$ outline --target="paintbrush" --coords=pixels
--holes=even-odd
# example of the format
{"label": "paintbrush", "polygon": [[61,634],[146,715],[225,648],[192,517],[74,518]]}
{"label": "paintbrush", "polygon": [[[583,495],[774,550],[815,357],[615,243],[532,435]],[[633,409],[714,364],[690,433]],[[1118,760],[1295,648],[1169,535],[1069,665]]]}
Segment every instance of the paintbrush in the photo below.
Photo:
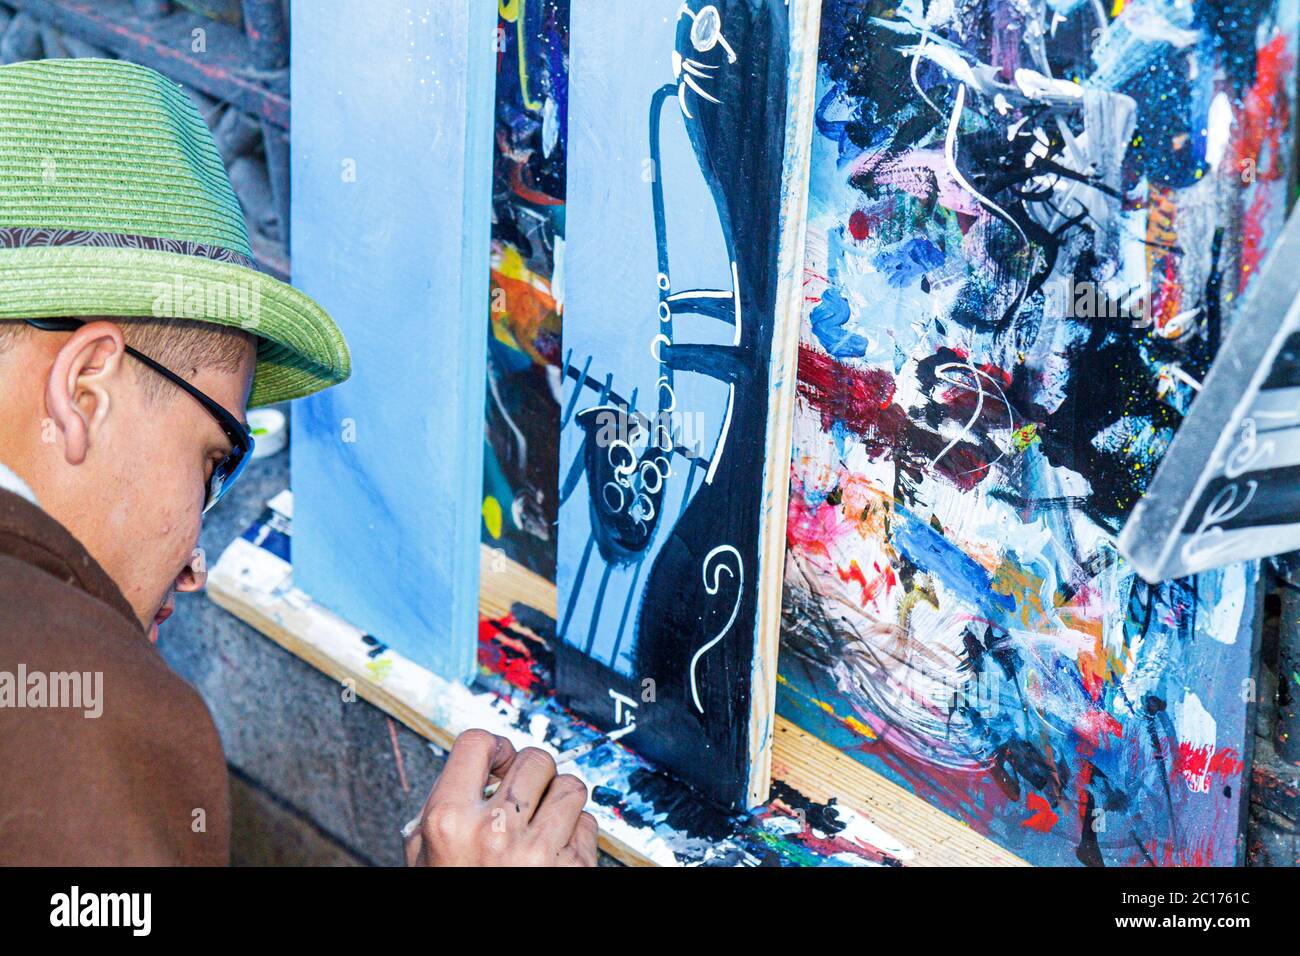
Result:
{"label": "paintbrush", "polygon": [[605,744],[616,741],[630,733],[635,729],[635,723],[602,735],[586,743],[559,753],[555,758],[557,768],[564,764],[571,762]]}
{"label": "paintbrush", "polygon": [[[635,723],[602,735],[583,744],[558,753],[555,757],[557,771],[563,766],[579,758],[608,743],[616,741],[635,729]],[[403,840],[408,838],[415,832],[422,818],[418,815],[402,828],[401,833]],[[498,789],[500,785],[499,779],[488,785],[484,790],[484,799],[490,798]]]}

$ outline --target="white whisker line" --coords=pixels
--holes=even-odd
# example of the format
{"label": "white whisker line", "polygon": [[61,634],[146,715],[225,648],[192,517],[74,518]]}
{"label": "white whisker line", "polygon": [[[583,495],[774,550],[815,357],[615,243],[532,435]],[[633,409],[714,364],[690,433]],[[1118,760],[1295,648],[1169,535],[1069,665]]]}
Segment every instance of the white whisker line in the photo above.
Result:
{"label": "white whisker line", "polygon": [[742,329],[742,308],[739,285],[737,262],[732,261],[731,268],[733,283],[733,288],[735,327],[733,339],[733,346],[738,346],[740,342]]}
{"label": "white whisker line", "polygon": [[713,103],[721,105],[721,101],[711,95],[702,89],[695,81],[692,77],[689,72],[684,72],[682,78],[683,82],[693,90],[701,97]]}
{"label": "white whisker line", "polygon": [[734,292],[727,290],[688,290],[668,296],[668,301],[675,301],[687,298],[708,298],[731,299],[734,297]]}

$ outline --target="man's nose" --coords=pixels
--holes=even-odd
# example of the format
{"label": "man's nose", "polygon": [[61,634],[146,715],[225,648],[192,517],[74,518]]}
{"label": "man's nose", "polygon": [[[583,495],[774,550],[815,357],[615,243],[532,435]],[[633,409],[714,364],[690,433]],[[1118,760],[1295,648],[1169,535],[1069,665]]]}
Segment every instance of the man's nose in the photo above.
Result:
{"label": "man's nose", "polygon": [[193,551],[189,561],[175,581],[176,590],[183,592],[192,592],[200,590],[205,586],[207,574],[206,557],[204,551],[201,547],[196,547]]}

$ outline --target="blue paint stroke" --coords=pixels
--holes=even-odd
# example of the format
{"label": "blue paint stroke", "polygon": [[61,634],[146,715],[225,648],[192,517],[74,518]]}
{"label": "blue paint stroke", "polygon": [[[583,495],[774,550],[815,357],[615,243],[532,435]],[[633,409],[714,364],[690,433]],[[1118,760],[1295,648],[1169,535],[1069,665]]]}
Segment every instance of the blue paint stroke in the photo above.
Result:
{"label": "blue paint stroke", "polygon": [[963,600],[976,607],[996,609],[1008,613],[1014,611],[1015,603],[1011,595],[994,593],[992,581],[985,569],[928,524],[908,511],[896,506],[895,518],[891,528],[893,543],[908,560],[923,571],[934,576]]}
{"label": "blue paint stroke", "polygon": [[821,301],[811,312],[810,319],[813,331],[822,347],[832,356],[838,358],[856,358],[864,356],[868,346],[868,338],[845,328],[851,317],[849,305],[837,288],[828,288],[824,294]]}
{"label": "blue paint stroke", "polygon": [[871,260],[877,271],[885,275],[890,286],[896,288],[906,287],[926,273],[942,265],[944,261],[944,254],[929,238],[915,237],[880,251]]}

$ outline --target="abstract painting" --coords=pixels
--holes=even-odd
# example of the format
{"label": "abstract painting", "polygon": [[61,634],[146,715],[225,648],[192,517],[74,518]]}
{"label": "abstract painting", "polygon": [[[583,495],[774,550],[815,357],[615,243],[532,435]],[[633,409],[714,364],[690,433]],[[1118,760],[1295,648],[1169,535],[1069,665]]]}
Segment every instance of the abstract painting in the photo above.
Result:
{"label": "abstract painting", "polygon": [[1251,563],[1150,586],[1116,553],[1115,538],[1183,418],[1285,213],[1292,159],[1297,27],[1296,0],[1204,1],[826,0],[823,6],[789,514],[778,711],[1034,864],[1227,865],[1238,859],[1259,569]]}
{"label": "abstract painting", "polygon": [[[563,380],[560,418],[557,687],[571,705],[604,727],[636,726],[625,742],[727,805],[760,802],[766,794],[781,560],[760,564],[764,528],[780,527],[787,485],[788,447],[770,428],[780,395],[793,394],[784,370],[793,362],[806,169],[812,111],[815,4],[807,2],[664,0],[628,5],[578,0],[572,2]],[[760,611],[769,614],[767,649],[759,649]],[[803,147],[787,130],[788,118],[803,128]]]}
{"label": "abstract painting", "polygon": [[504,0],[499,5],[493,196],[491,289],[489,309],[487,399],[482,540],[508,558],[549,579],[554,580],[557,461],[559,413],[567,136],[569,0]]}

